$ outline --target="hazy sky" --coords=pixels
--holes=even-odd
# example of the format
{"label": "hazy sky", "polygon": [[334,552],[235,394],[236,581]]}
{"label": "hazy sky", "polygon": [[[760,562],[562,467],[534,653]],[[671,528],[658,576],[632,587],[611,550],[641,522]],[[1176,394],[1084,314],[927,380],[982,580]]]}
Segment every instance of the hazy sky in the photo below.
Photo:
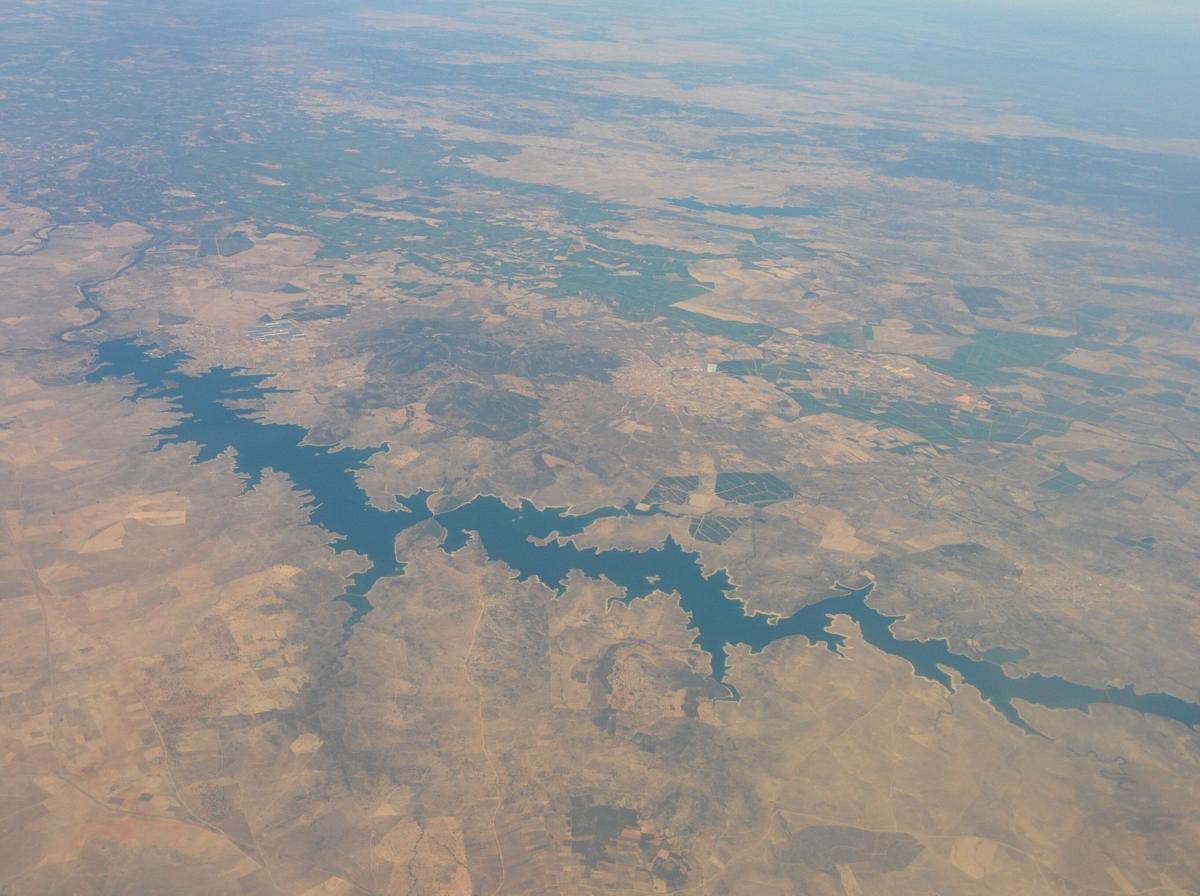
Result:
{"label": "hazy sky", "polygon": [[1196,0],[934,0],[940,5],[962,11],[979,10],[1001,15],[1016,13],[1054,19],[1059,22],[1084,28],[1111,25],[1168,33],[1177,28],[1200,31],[1200,2]]}

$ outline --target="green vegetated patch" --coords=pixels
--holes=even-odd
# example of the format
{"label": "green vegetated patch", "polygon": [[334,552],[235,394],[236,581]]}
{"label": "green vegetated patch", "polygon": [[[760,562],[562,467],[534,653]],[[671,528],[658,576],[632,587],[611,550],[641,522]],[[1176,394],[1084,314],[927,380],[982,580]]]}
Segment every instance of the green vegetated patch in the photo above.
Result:
{"label": "green vegetated patch", "polygon": [[1193,326],[1194,318],[1190,315],[1159,310],[1148,313],[1144,318],[1154,325],[1181,332],[1187,332]]}
{"label": "green vegetated patch", "polygon": [[694,197],[669,198],[665,201],[674,206],[692,211],[709,211],[757,217],[805,218],[814,217],[826,217],[829,213],[828,208],[819,206],[801,206],[783,205],[779,206],[728,204],[711,204],[702,202]]}
{"label": "green vegetated patch", "polygon": [[1156,539],[1152,536],[1137,537],[1126,535],[1118,535],[1113,539],[1119,544],[1149,553],[1152,552],[1156,544]]}
{"label": "green vegetated patch", "polygon": [[638,815],[632,810],[614,805],[596,805],[585,799],[575,799],[568,818],[572,851],[580,856],[585,866],[590,870],[594,870],[602,863],[610,861],[608,847],[618,839],[623,831],[638,826]]}
{"label": "green vegetated patch", "polygon": [[[225,126],[219,101],[210,96],[235,88],[234,95],[255,94],[254,84],[223,84],[206,92],[182,82],[174,115],[188,118],[204,109],[218,122],[185,146],[145,153],[144,169],[136,178],[102,159],[88,167],[78,181],[59,180],[80,195],[59,195],[55,202],[65,209],[89,206],[89,217],[196,223],[203,254],[226,255],[248,247],[245,237],[215,236],[211,222],[253,221],[261,232],[312,235],[320,241],[319,258],[338,258],[385,250],[398,252],[405,263],[471,280],[551,282],[550,295],[590,297],[630,320],[651,320],[675,303],[701,295],[710,287],[692,278],[687,265],[698,255],[611,238],[601,227],[620,223],[626,215],[620,207],[576,192],[487,175],[473,169],[466,160],[482,156],[502,159],[516,148],[503,142],[456,140],[430,130],[405,131],[350,115],[327,115],[317,120],[264,102],[252,125]],[[129,120],[130,134],[113,121],[105,124],[117,146],[147,139],[137,124],[146,120],[147,107],[135,89],[129,95],[118,91],[116,117]],[[496,203],[477,209],[462,209],[444,201],[455,192],[494,195]],[[543,207],[555,214],[555,228],[529,227],[528,208]],[[400,186],[405,196],[395,200],[369,198],[377,188]],[[743,341],[758,341],[758,332],[730,326],[721,333]],[[162,184],[189,198],[163,205]],[[388,218],[357,211],[366,203],[373,209],[407,213]],[[169,128],[150,142],[155,146],[176,133]],[[690,326],[712,326],[693,317],[679,317]]]}
{"label": "green vegetated patch", "polygon": [[[252,220],[260,232],[312,235],[320,241],[319,256],[338,258],[384,250],[399,252],[404,261],[469,279],[525,279],[529,284],[555,282],[550,294],[593,297],[629,320],[653,320],[673,304],[702,294],[710,287],[695,280],[687,270],[697,254],[613,238],[606,229],[628,217],[624,208],[580,192],[485,174],[472,167],[471,159],[504,159],[519,148],[502,140],[463,140],[429,129],[407,130],[347,114],[307,115],[277,100],[276,87],[290,88],[286,78],[247,79],[209,65],[203,78],[191,78],[187,52],[163,60],[154,77],[170,79],[171,87],[147,103],[146,72],[110,63],[105,40],[88,43],[89,52],[55,62],[55,96],[21,88],[13,124],[32,145],[50,133],[82,125],[96,82],[108,86],[105,121],[92,121],[98,146],[121,149],[121,154],[101,151],[77,177],[34,177],[24,185],[59,215],[97,220],[157,220],[195,227],[203,253],[224,256],[248,247],[244,237],[214,236],[212,226]],[[397,63],[394,51],[362,45],[353,56],[360,65],[368,52],[379,53],[368,66],[372,78],[397,77],[407,84],[415,71]],[[455,66],[437,70],[460,86],[481,77],[507,101],[515,95],[493,78],[494,68]],[[738,208],[743,212],[786,217],[820,214],[820,209],[788,205]],[[754,344],[763,338],[760,329],[722,325],[720,335]],[[455,193],[495,197],[473,210],[444,200]],[[543,207],[555,214],[553,228],[530,226],[529,208]],[[545,79],[531,75],[519,88],[518,111]],[[362,206],[409,213],[392,217],[360,213]],[[711,328],[713,324],[694,316],[674,316],[689,326]],[[395,200],[382,199],[381,187],[400,189]],[[190,140],[180,143],[179,134],[186,125]]]}
{"label": "green vegetated patch", "polygon": [[253,241],[242,233],[234,231],[226,233],[210,233],[200,238],[197,253],[201,257],[211,256],[226,257],[236,255],[253,247]]}
{"label": "green vegetated patch", "polygon": [[728,472],[717,474],[715,493],[717,497],[730,502],[759,506],[789,499],[795,495],[790,485],[773,474],[761,474],[742,472]]}
{"label": "green vegetated patch", "polygon": [[1029,657],[1029,651],[1023,648],[1011,648],[996,646],[981,652],[980,657],[984,660],[999,665],[1007,663],[1017,663]]}
{"label": "green vegetated patch", "polygon": [[688,882],[689,866],[685,857],[672,850],[664,838],[642,829],[636,811],[620,806],[594,803],[589,796],[572,797],[568,821],[571,849],[590,873],[604,867],[619,881],[628,880],[622,873],[637,868],[653,877],[655,891],[672,892],[684,888]]}
{"label": "green vegetated patch", "polygon": [[812,342],[847,349],[863,346],[865,343],[873,341],[875,337],[874,326],[870,324],[866,324],[859,326],[843,326],[835,327],[820,333],[804,335],[805,340]]}
{"label": "green vegetated patch", "polygon": [[992,287],[960,286],[955,288],[956,295],[971,314],[984,316],[1003,313],[1004,307],[1000,299],[1009,295],[1005,290]]}
{"label": "green vegetated patch", "polygon": [[1175,364],[1191,371],[1200,372],[1200,358],[1184,355],[1168,354],[1162,356]]}
{"label": "green vegetated patch", "polygon": [[880,874],[902,870],[912,863],[923,851],[923,845],[910,834],[899,832],[880,832],[845,826],[810,826],[794,829],[785,817],[779,822],[780,838],[770,849],[776,861],[789,865],[802,864],[832,875],[837,875],[841,866],[852,865],[862,873]]}
{"label": "green vegetated patch", "polygon": [[1106,282],[1101,282],[1099,286],[1109,292],[1120,295],[1127,295],[1131,296],[1146,295],[1168,298],[1172,296],[1172,293],[1157,289],[1137,285]]}
{"label": "green vegetated patch", "polygon": [[[514,221],[501,219],[499,215],[480,212],[448,212],[438,207],[440,199],[436,194],[424,199],[414,199],[394,204],[401,210],[437,220],[437,227],[429,239],[407,241],[398,248],[406,262],[435,274],[451,271],[452,275],[478,284],[489,280],[532,282],[545,277],[546,267],[545,256],[557,253],[562,248],[557,239],[541,232],[531,233]],[[470,259],[469,265],[463,265],[463,259]]]}
{"label": "green vegetated patch", "polygon": [[550,290],[551,295],[588,298],[605,304],[620,316],[633,320],[648,320],[667,312],[671,305],[706,293],[711,286],[694,279],[688,270],[687,263],[700,257],[694,254],[591,234],[587,249],[576,251],[558,265],[554,286]]}
{"label": "green vegetated patch", "polygon": [[[755,506],[763,506],[794,497],[794,491],[788,483],[773,474],[762,474],[736,471],[717,473],[715,491],[716,497],[729,502]],[[700,477],[692,475],[661,477],[643,498],[645,503],[661,503],[684,504],[700,485]],[[693,520],[693,530],[704,520],[715,520],[714,527],[719,527],[726,518],[709,516]]]}
{"label": "green vegetated patch", "polygon": [[686,503],[693,492],[698,489],[700,480],[697,475],[661,477],[647,493],[644,499],[644,503],[655,504],[661,503],[680,504]]}
{"label": "green vegetated patch", "polygon": [[1137,387],[1144,381],[1140,378],[1127,375],[1106,373],[1090,371],[1058,360],[1045,365],[1046,370],[1059,374],[1082,380],[1092,385],[1095,394],[1102,395],[1119,395],[1131,388]]}
{"label": "green vegetated patch", "polygon": [[1052,415],[1078,421],[1094,423],[1102,422],[1110,417],[1109,409],[1099,405],[1086,403],[1078,403],[1050,394],[1044,394],[1043,399],[1046,411]]}
{"label": "green vegetated patch", "polygon": [[717,371],[739,377],[760,377],[775,384],[810,380],[812,375],[808,372],[816,366],[796,361],[787,360],[778,362],[758,359],[718,361]]}
{"label": "green vegetated patch", "polygon": [[858,337],[853,329],[847,328],[836,328],[823,333],[807,335],[803,338],[813,342],[843,348],[851,348],[858,344]]}
{"label": "green vegetated patch", "polygon": [[689,526],[689,534],[695,539],[699,541],[716,544],[721,544],[728,540],[739,528],[746,524],[747,520],[735,517],[707,514],[701,517],[696,517],[691,520]]}
{"label": "green vegetated patch", "polygon": [[1031,444],[1036,438],[1046,435],[1062,435],[1069,429],[1070,421],[1046,414],[994,405],[984,416],[948,403],[928,403],[905,399],[894,399],[877,392],[855,389],[826,390],[821,395],[793,389],[789,394],[798,403],[805,414],[832,413],[858,420],[890,425],[915,434],[936,445],[955,447],[969,441]]}
{"label": "green vegetated patch", "polygon": [[736,251],[736,258],[745,266],[753,268],[762,262],[776,262],[782,259],[812,259],[818,254],[806,243],[767,227],[744,230],[734,227],[726,227],[722,229],[729,233],[744,232],[748,238],[739,242]]}
{"label": "green vegetated patch", "polygon": [[1046,368],[1078,345],[1077,337],[1064,337],[1014,331],[984,330],[979,332],[971,342],[956,349],[950,359],[919,358],[930,369],[979,386],[991,386],[1015,382],[1022,378],[1016,370]]}
{"label": "green vegetated patch", "polygon": [[[321,240],[320,257],[343,257],[362,252],[399,249],[407,261],[431,268],[471,257],[469,274],[503,277],[510,270],[530,276],[543,272],[539,266],[550,253],[529,251],[524,264],[508,259],[507,247],[530,239],[530,232],[490,210],[448,210],[443,198],[454,189],[486,188],[501,193],[518,205],[517,197],[562,209],[581,205],[542,188],[481,174],[462,163],[467,158],[484,155],[500,157],[513,148],[505,144],[451,140],[430,131],[403,132],[349,116],[329,116],[319,122],[305,120],[264,123],[254,142],[202,146],[181,155],[169,179],[182,188],[223,200],[223,211],[255,220],[261,227],[291,233],[309,233]],[[394,201],[370,200],[373,207],[411,213],[414,217],[380,217],[355,211],[374,187],[403,185],[409,196]],[[540,231],[533,238],[547,244],[553,238]]]}
{"label": "green vegetated patch", "polygon": [[756,346],[766,341],[775,331],[769,325],[720,319],[670,306],[665,313],[669,319],[680,321],[692,330],[708,335],[718,336],[734,341]]}
{"label": "green vegetated patch", "polygon": [[349,304],[341,303],[326,303],[311,306],[303,305],[291,309],[283,316],[292,320],[301,322],[306,321],[314,321],[338,318],[348,316],[352,309]]}
{"label": "green vegetated patch", "polygon": [[1163,391],[1141,396],[1148,400],[1172,408],[1184,408],[1187,403],[1187,396],[1179,392],[1171,391]]}
{"label": "green vegetated patch", "polygon": [[451,367],[485,376],[505,374],[534,379],[544,376],[563,378],[583,378],[605,382],[621,362],[617,356],[588,346],[557,342],[534,342],[517,347],[483,332],[477,320],[448,318],[443,320],[412,319],[372,333],[363,340],[361,347],[374,355],[367,365],[368,373],[379,375],[409,375],[430,367]]}
{"label": "green vegetated patch", "polygon": [[1056,472],[1054,476],[1040,483],[1038,487],[1059,492],[1065,494],[1072,494],[1083,489],[1090,484],[1089,480],[1069,470],[1065,464],[1060,464],[1055,468]]}
{"label": "green vegetated patch", "polygon": [[241,219],[253,219],[262,229],[311,234],[320,240],[322,257],[344,257],[354,253],[394,248],[406,236],[429,234],[433,229],[422,221],[390,220],[352,213],[363,191],[395,181],[399,171],[407,179],[455,176],[451,165],[445,163],[450,145],[428,132],[405,134],[348,116],[332,116],[319,123],[302,121],[266,123],[253,142],[230,142],[202,144],[177,154],[167,180],[179,187],[224,203],[223,209]]}
{"label": "green vegetated patch", "polygon": [[466,430],[473,435],[504,441],[509,440],[537,426],[540,403],[537,399],[502,389],[484,387],[471,383],[460,382],[443,385],[434,392],[426,406],[428,412],[442,421]]}
{"label": "green vegetated patch", "polygon": [[1023,321],[1026,325],[1038,327],[1056,329],[1071,333],[1075,333],[1080,330],[1079,323],[1081,317],[1066,315],[1055,315],[1044,315]]}
{"label": "green vegetated patch", "polygon": [[1025,325],[1055,329],[1097,342],[1102,342],[1104,347],[1110,347],[1121,338],[1121,330],[1106,321],[1111,315],[1104,313],[1110,309],[1094,306],[1084,307],[1071,313],[1043,315],[1024,321]]}

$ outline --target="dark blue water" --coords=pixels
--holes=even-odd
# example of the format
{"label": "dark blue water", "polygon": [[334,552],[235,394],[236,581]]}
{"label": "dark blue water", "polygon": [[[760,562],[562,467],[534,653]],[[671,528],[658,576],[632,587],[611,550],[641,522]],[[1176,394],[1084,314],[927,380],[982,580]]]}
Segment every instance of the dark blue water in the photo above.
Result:
{"label": "dark blue water", "polygon": [[346,626],[353,626],[371,607],[366,595],[381,577],[399,575],[404,570],[395,553],[395,539],[400,532],[430,517],[427,491],[396,499],[395,509],[383,509],[372,504],[355,475],[379,449],[334,449],[305,442],[307,432],[302,426],[263,422],[252,409],[234,403],[260,399],[279,390],[263,384],[269,377],[217,366],[197,375],[184,372],[180,366],[189,358],[181,353],[156,354],[152,348],[130,340],[114,340],[98,346],[98,365],[88,378],[92,382],[111,377],[131,377],[139,384],[130,398],[156,397],[168,401],[177,415],[177,423],[157,430],[161,445],[187,443],[199,446],[193,462],[202,463],[232,450],[236,471],[245,477],[246,489],[254,488],[268,468],[288,477],[297,489],[307,494],[306,506],[312,522],[335,536],[330,546],[336,551],[354,550],[370,562],[368,569],[352,576],[341,598],[353,608]]}
{"label": "dark blue water", "polygon": [[688,617],[695,644],[710,656],[713,678],[724,681],[729,647],[747,645],[754,653],[781,639],[799,636],[840,653],[843,637],[827,630],[834,616],[845,615],[858,623],[866,643],[908,662],[916,674],[952,690],[951,669],[1014,725],[1034,734],[1014,705],[1017,700],[1055,709],[1087,710],[1088,706],[1108,703],[1200,728],[1200,705],[1163,693],[1137,694],[1132,686],[1115,689],[1089,686],[1051,675],[1009,676],[999,664],[953,652],[945,639],[913,640],[896,637],[891,627],[898,617],[885,616],[867,602],[872,588],[843,589],[785,616],[747,611],[724,569],[706,573],[698,557],[668,536],[661,546],[642,550],[581,547],[570,540],[599,519],[657,512],[636,510],[632,504],[573,515],[568,508],[539,508],[524,499],[514,504],[486,494],[434,516],[428,508],[429,491],[396,497],[393,509],[374,506],[354,475],[381,449],[335,449],[305,442],[307,432],[301,426],[264,422],[246,404],[279,390],[265,384],[268,377],[220,367],[193,374],[182,370],[187,355],[161,352],[132,340],[114,340],[98,346],[98,365],[88,379],[130,378],[137,384],[130,400],[153,397],[168,401],[178,417],[175,423],[159,430],[160,444],[195,443],[198,464],[232,450],[236,469],[250,490],[268,468],[284,475],[305,495],[310,520],[333,536],[332,548],[364,555],[370,567],[352,576],[341,598],[351,606],[347,631],[371,609],[367,593],[380,578],[401,575],[404,569],[395,552],[397,534],[432,517],[445,529],[441,548],[453,554],[475,537],[488,558],[511,567],[520,581],[534,578],[560,594],[571,572],[618,586],[626,603],[658,592],[675,595]]}

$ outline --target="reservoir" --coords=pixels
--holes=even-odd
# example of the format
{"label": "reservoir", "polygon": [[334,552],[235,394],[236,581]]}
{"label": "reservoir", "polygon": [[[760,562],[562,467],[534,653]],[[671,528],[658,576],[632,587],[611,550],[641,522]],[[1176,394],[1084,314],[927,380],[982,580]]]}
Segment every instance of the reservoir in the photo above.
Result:
{"label": "reservoir", "polygon": [[657,509],[637,510],[632,503],[576,514],[562,507],[540,508],[528,501],[482,495],[435,516],[429,508],[430,492],[419,490],[397,498],[394,509],[376,507],[358,482],[356,472],[387,445],[369,449],[334,448],[306,443],[307,431],[302,426],[261,421],[247,403],[277,392],[267,376],[219,366],[194,374],[183,369],[188,356],[178,352],[166,353],[128,338],[99,344],[91,383],[117,377],[134,385],[129,399],[154,398],[168,402],[176,421],[158,430],[159,444],[195,444],[194,462],[202,463],[230,451],[247,490],[255,487],[266,469],[285,475],[305,498],[310,521],[329,533],[334,551],[351,550],[367,558],[369,568],[350,577],[340,599],[348,604],[347,632],[370,612],[370,589],[382,578],[403,575],[404,564],[396,555],[395,540],[402,531],[432,518],[443,528],[442,550],[453,554],[475,538],[489,560],[507,565],[521,581],[535,579],[560,594],[571,572],[615,584],[626,603],[660,594],[673,595],[687,615],[696,645],[710,657],[712,677],[725,681],[728,648],[742,645],[757,653],[780,639],[798,637],[839,653],[844,638],[828,630],[835,615],[856,621],[867,644],[907,662],[916,674],[952,690],[951,670],[1012,724],[1036,734],[1017,710],[1018,700],[1053,709],[1087,710],[1091,705],[1112,704],[1200,728],[1200,705],[1166,693],[1137,693],[1132,685],[1110,689],[1039,674],[1009,675],[1000,664],[1014,653],[990,651],[980,659],[954,652],[945,640],[900,639],[891,629],[897,618],[882,614],[868,602],[873,587],[839,588],[786,616],[747,611],[725,569],[706,572],[697,553],[687,551],[669,535],[660,546],[642,550],[581,547],[570,540],[601,518],[658,513]]}

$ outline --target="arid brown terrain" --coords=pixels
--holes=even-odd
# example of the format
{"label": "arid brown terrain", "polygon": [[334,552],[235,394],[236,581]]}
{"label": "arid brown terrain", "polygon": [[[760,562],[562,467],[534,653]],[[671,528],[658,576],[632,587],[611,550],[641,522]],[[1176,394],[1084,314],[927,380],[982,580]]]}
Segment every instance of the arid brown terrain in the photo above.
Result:
{"label": "arid brown terrain", "polygon": [[[896,37],[885,13],[850,50],[848,24],[765,6],[751,27],[736,9],[681,12],[558,5],[169,4],[114,2],[0,6],[0,894],[493,894],[674,892],[704,894],[1200,894],[1200,604],[1200,357],[1196,336],[1200,132],[1090,118],[1031,96],[1004,93],[1005,80],[934,78],[908,62],[944,39],[911,23]],[[807,629],[804,608],[858,593],[868,611],[834,610]]]}

